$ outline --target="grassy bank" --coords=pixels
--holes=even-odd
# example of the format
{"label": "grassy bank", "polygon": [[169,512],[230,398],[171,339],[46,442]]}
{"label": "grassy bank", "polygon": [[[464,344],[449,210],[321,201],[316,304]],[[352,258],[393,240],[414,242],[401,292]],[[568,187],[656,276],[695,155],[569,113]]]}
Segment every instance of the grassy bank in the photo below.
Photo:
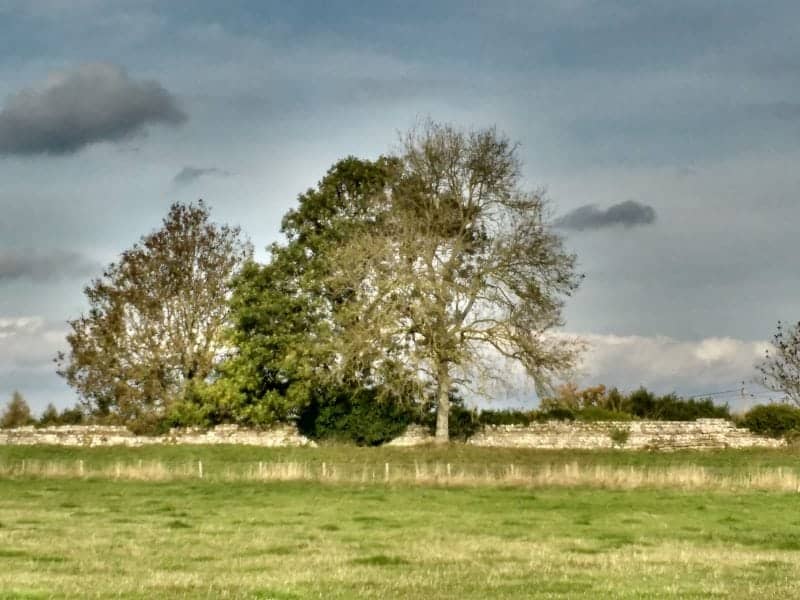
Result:
{"label": "grassy bank", "polygon": [[797,597],[800,593],[800,518],[796,516],[797,494],[693,492],[644,490],[628,491],[572,489],[475,488],[327,485],[306,482],[236,483],[214,481],[144,482],[103,480],[0,478],[0,596],[34,598],[67,597],[362,598],[676,597]]}

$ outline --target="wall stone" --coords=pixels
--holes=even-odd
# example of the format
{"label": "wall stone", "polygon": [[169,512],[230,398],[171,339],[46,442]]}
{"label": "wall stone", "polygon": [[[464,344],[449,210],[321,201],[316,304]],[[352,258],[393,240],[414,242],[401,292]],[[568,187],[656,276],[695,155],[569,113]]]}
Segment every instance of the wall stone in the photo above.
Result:
{"label": "wall stone", "polygon": [[294,425],[275,426],[267,431],[242,429],[235,425],[220,425],[210,430],[192,429],[177,429],[164,436],[136,436],[124,427],[118,426],[57,426],[41,428],[35,428],[31,426],[12,429],[0,429],[0,445],[52,445],[89,447],[120,446],[139,447],[149,445],[167,444],[182,445],[207,445],[228,444],[273,447],[317,446],[314,442],[299,433]]}
{"label": "wall stone", "polygon": [[469,439],[467,443],[474,446],[553,449],[587,449],[622,448],[636,450],[646,449],[667,451],[686,449],[696,450],[734,448],[772,448],[786,446],[785,441],[755,435],[746,429],[738,428],[731,422],[723,419],[700,419],[690,422],[664,421],[598,422],[589,423],[562,421],[553,421],[525,426],[514,425],[488,426],[481,432]]}

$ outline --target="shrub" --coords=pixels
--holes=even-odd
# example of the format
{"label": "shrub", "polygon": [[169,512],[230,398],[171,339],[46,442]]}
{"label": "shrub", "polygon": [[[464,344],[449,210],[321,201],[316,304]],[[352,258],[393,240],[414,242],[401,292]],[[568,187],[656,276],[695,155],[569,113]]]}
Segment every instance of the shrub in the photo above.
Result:
{"label": "shrub", "polygon": [[659,397],[644,388],[640,388],[628,395],[627,408],[631,414],[639,418],[667,421],[691,421],[701,418],[717,418],[730,419],[731,415],[728,405],[715,405],[711,399],[684,399],[673,394],[669,394]]}
{"label": "shrub", "polygon": [[373,389],[362,389],[354,392],[341,392],[327,396],[316,395],[304,410],[300,412],[297,424],[301,433],[315,439],[328,439],[349,442],[364,446],[374,446],[387,442],[403,433],[415,416],[414,407],[393,398],[380,398],[377,391]]}
{"label": "shrub", "polygon": [[613,427],[609,432],[609,436],[611,440],[614,445],[622,447],[628,442],[630,435],[630,431],[628,428],[620,427]]}
{"label": "shrub", "polygon": [[741,424],[752,432],[773,437],[782,437],[792,432],[800,429],[800,408],[781,403],[758,405],[749,410],[742,419]]}
{"label": "shrub", "polygon": [[59,424],[64,425],[76,425],[84,423],[86,416],[81,407],[76,405],[70,408],[65,408],[58,417]]}
{"label": "shrub", "polygon": [[481,425],[527,425],[538,420],[538,411],[527,411],[506,409],[504,410],[484,410],[479,413],[478,418]]}
{"label": "shrub", "polygon": [[576,418],[581,421],[588,422],[615,421],[628,421],[632,420],[632,415],[629,413],[617,411],[595,406],[590,406],[576,412]]}
{"label": "shrub", "polygon": [[129,430],[136,435],[147,436],[157,436],[167,434],[171,426],[169,420],[162,416],[151,413],[142,413],[122,424],[126,425]]}
{"label": "shrub", "polygon": [[537,416],[537,421],[557,420],[562,421],[566,420],[573,421],[576,417],[575,411],[566,407],[555,406],[546,410],[540,411]]}

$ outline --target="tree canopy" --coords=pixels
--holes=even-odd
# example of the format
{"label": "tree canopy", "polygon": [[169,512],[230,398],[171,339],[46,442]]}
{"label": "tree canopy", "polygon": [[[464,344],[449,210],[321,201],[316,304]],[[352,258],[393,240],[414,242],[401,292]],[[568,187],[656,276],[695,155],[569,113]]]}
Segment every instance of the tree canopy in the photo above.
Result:
{"label": "tree canopy", "polygon": [[85,289],[90,311],[69,323],[71,330],[67,338],[71,351],[58,357],[60,372],[94,413],[116,416],[125,421],[161,418],[169,407],[182,398],[193,383],[207,380],[223,349],[223,332],[228,323],[230,280],[251,257],[251,248],[242,238],[238,228],[212,223],[207,206],[201,201],[196,204],[173,204],[160,229],[143,237]]}
{"label": "tree canopy", "polygon": [[[348,323],[344,320],[352,295],[331,286],[331,272],[335,249],[375,227],[380,217],[374,210],[376,198],[389,193],[397,178],[399,161],[390,157],[371,161],[349,157],[334,164],[317,186],[300,195],[297,208],[287,212],[281,224],[287,243],[271,245],[269,263],[262,265],[249,264],[235,279],[231,307],[233,324],[229,341],[236,351],[220,368],[221,375],[209,397],[214,405],[215,417],[258,425],[293,416],[304,422],[309,418],[308,409],[325,412],[324,405],[339,402],[351,407],[354,398],[372,398],[380,402],[383,389],[374,385],[374,380],[366,370],[354,370],[343,364],[338,344]],[[395,379],[403,377],[408,385],[412,377],[395,373]]]}
{"label": "tree canopy", "polygon": [[337,342],[341,364],[358,363],[362,369],[389,364],[414,373],[419,387],[431,391],[437,406],[436,438],[442,442],[448,439],[449,400],[452,389],[477,391],[480,381],[504,376],[498,366],[498,357],[520,363],[542,392],[555,376],[570,370],[580,348],[579,342],[551,335],[560,324],[564,299],[577,288],[580,278],[575,271],[575,257],[564,249],[563,242],[547,223],[546,201],[540,193],[522,190],[516,146],[492,129],[468,132],[429,122],[405,136],[399,176],[389,193],[373,197],[375,225],[336,248],[331,257],[330,287],[348,298],[346,326]]}
{"label": "tree canopy", "polygon": [[246,269],[237,280],[232,301],[235,327],[231,341],[238,351],[221,369],[225,403],[253,410],[269,408],[275,418],[350,390],[352,398],[368,398],[436,406],[438,440],[447,440],[451,396],[480,387],[473,384],[498,376],[498,359],[520,363],[543,390],[554,376],[571,368],[580,346],[574,341],[551,335],[560,323],[563,301],[578,285],[574,259],[546,221],[546,202],[540,194],[521,190],[516,146],[493,130],[466,132],[431,123],[405,137],[402,153],[372,161],[347,158],[335,164],[315,189],[308,190],[282,221],[287,243],[273,245],[269,264]]}
{"label": "tree canopy", "polygon": [[494,130],[466,131],[430,122],[408,133],[396,155],[367,160],[349,157],[335,163],[315,187],[307,190],[281,221],[285,242],[272,244],[267,264],[254,263],[238,229],[211,223],[206,205],[173,205],[160,230],[144,237],[85,290],[90,306],[88,314],[70,322],[70,354],[60,356],[61,372],[94,412],[131,420],[172,416],[182,424],[240,423],[256,427],[291,418],[315,433],[343,428],[354,441],[377,444],[398,432],[412,417],[425,423],[435,410],[437,441],[448,441],[451,404],[485,391],[487,382],[504,378],[502,360],[520,365],[541,392],[574,366],[581,342],[556,334],[565,300],[580,284],[574,260],[548,222],[548,203],[541,193],[523,189],[516,144]]}

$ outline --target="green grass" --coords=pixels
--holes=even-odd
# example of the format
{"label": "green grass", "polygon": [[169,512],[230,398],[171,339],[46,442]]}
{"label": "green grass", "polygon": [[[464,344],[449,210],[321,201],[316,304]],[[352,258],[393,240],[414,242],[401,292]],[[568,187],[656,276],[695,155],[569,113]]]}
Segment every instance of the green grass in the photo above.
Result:
{"label": "green grass", "polygon": [[[98,477],[19,477],[0,477],[0,598],[120,597],[283,598],[800,598],[800,518],[798,493],[637,488],[633,490],[577,487],[389,485],[381,483],[358,485],[301,481],[279,482],[226,481],[221,478],[138,481]],[[205,460],[211,473],[261,460],[366,464],[376,465],[404,459],[490,465],[513,461],[521,465],[572,464],[643,468],[679,468],[693,462],[731,474],[752,468],[797,469],[797,456],[787,451],[659,455],[619,452],[595,453],[496,452],[483,449],[364,450],[349,448],[324,448],[313,450],[269,450],[219,447],[74,450],[59,448],[0,448],[0,464],[21,460],[85,460],[86,469],[142,460],[178,465],[193,460]]]}

